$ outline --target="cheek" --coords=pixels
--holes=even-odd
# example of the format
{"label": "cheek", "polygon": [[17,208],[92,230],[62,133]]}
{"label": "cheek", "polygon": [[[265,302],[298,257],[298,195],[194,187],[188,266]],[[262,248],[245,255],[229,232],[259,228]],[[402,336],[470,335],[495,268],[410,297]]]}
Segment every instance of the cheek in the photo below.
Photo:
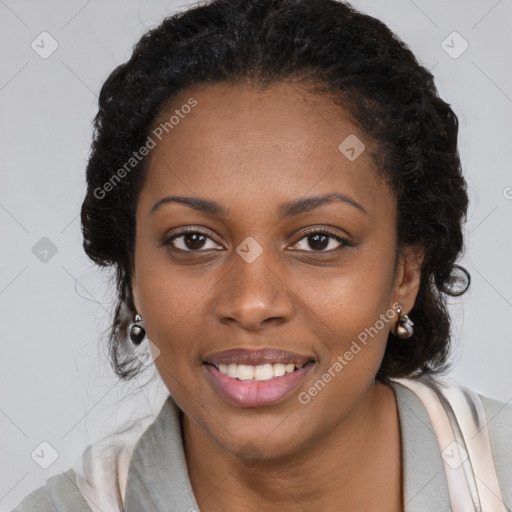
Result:
{"label": "cheek", "polygon": [[144,319],[147,327],[148,336],[159,348],[164,356],[166,352],[173,353],[177,351],[181,354],[189,353],[193,354],[197,347],[198,336],[201,331],[200,310],[208,290],[203,281],[195,280],[192,286],[189,280],[185,281],[180,272],[168,272],[163,275],[155,275],[153,279],[149,279],[144,283],[141,295],[145,313]]}
{"label": "cheek", "polygon": [[139,292],[142,311],[147,330],[147,336],[160,351],[154,362],[162,379],[175,399],[180,403],[180,397],[185,401],[190,399],[190,393],[201,396],[201,391],[198,386],[197,372],[202,371],[202,357],[211,342],[207,337],[215,334],[215,320],[211,313],[211,305],[218,287],[218,282],[225,270],[210,268],[201,270],[197,267],[172,265],[164,252],[156,254],[148,251],[146,255],[141,254],[138,261],[139,269]]}
{"label": "cheek", "polygon": [[381,247],[378,251],[372,248],[355,252],[348,258],[346,264],[328,272],[323,269],[318,269],[308,272],[302,272],[300,278],[295,280],[293,287],[296,294],[304,300],[313,311],[325,320],[328,326],[357,326],[364,327],[373,324],[376,318],[389,307],[392,294],[392,288],[394,257]]}
{"label": "cheek", "polygon": [[[383,356],[389,332],[395,315],[391,302],[394,258],[392,252],[367,250],[361,252],[345,267],[337,269],[335,273],[320,280],[304,278],[293,288],[304,304],[303,313],[309,317],[309,324],[317,339],[321,341],[319,357],[324,362],[322,370],[327,371],[341,356],[344,373],[356,380],[367,379],[369,374],[374,375],[377,371]],[[338,373],[342,372],[337,364]]]}
{"label": "cheek", "polygon": [[324,418],[324,427],[336,424],[340,416],[345,414],[354,407],[356,403],[374,381],[383,358],[394,312],[390,306],[385,279],[376,275],[372,285],[364,284],[355,271],[352,275],[331,284],[325,295],[317,294],[314,300],[310,302],[310,324],[313,335],[320,342],[318,346],[319,363],[313,380],[301,391],[297,398],[299,405],[297,419],[304,415]]}

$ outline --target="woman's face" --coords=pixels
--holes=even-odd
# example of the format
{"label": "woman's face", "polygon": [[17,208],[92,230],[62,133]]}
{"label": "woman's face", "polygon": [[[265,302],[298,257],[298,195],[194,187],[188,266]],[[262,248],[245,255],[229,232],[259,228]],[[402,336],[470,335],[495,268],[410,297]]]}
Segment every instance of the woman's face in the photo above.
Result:
{"label": "woman's face", "polygon": [[[371,389],[384,353],[389,330],[395,327],[397,302],[408,312],[413,306],[419,280],[419,270],[410,264],[413,259],[396,254],[396,205],[389,188],[378,176],[371,153],[376,147],[345,112],[326,98],[291,85],[279,85],[263,92],[247,86],[217,85],[183,91],[168,112],[162,113],[155,126],[175,118],[150,136],[157,145],[150,150],[148,174],[137,204],[135,264],[132,284],[136,307],[145,322],[148,337],[160,352],[155,362],[162,379],[180,408],[211,440],[232,453],[243,454],[245,447],[256,446],[261,457],[273,458],[305,448],[345,420]],[[288,369],[283,364],[300,364],[312,360],[302,369],[278,376]],[[293,353],[264,352],[264,348]],[[250,381],[255,365],[257,381]],[[171,195],[189,200],[171,201]],[[219,354],[236,348],[241,351]]]}

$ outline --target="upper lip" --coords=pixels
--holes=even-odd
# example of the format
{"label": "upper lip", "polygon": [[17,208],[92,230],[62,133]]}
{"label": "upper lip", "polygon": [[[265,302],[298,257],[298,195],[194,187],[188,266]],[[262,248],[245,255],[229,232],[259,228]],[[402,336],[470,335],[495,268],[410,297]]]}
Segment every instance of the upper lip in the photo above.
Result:
{"label": "upper lip", "polygon": [[236,348],[214,353],[205,358],[205,362],[217,366],[220,364],[242,364],[255,366],[265,364],[293,364],[301,366],[314,359],[310,356],[303,355],[275,348],[271,348],[250,350],[241,348]]}

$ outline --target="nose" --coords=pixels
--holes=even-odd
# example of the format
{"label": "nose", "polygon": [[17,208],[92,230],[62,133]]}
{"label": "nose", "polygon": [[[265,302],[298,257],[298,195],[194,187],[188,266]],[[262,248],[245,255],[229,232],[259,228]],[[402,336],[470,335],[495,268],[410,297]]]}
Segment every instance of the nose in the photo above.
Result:
{"label": "nose", "polygon": [[248,331],[259,331],[271,325],[277,325],[287,322],[293,317],[294,309],[293,294],[286,282],[284,274],[280,268],[279,262],[272,263],[270,255],[264,252],[254,261],[249,263],[238,255],[234,254],[234,262],[218,286],[215,307],[216,316],[221,323],[236,325]]}

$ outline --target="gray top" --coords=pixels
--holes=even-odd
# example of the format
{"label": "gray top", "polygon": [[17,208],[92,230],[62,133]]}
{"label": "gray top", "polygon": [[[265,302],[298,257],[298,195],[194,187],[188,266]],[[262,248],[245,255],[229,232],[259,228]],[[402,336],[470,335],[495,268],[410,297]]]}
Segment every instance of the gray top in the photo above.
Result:
{"label": "gray top", "polygon": [[[12,512],[110,512],[116,510],[127,512],[161,512],[168,511],[199,512],[188,475],[180,428],[179,409],[170,394],[156,418],[136,441],[129,461],[124,504],[107,511],[104,507],[96,506],[93,496],[85,497],[77,484],[75,471],[71,469],[48,479],[45,485],[29,494]],[[429,416],[421,400],[408,388],[397,382],[391,382],[397,401],[402,440],[405,512],[451,512],[449,492],[439,445]],[[502,496],[507,511],[512,511],[512,406],[480,395],[487,416],[492,449]]]}

